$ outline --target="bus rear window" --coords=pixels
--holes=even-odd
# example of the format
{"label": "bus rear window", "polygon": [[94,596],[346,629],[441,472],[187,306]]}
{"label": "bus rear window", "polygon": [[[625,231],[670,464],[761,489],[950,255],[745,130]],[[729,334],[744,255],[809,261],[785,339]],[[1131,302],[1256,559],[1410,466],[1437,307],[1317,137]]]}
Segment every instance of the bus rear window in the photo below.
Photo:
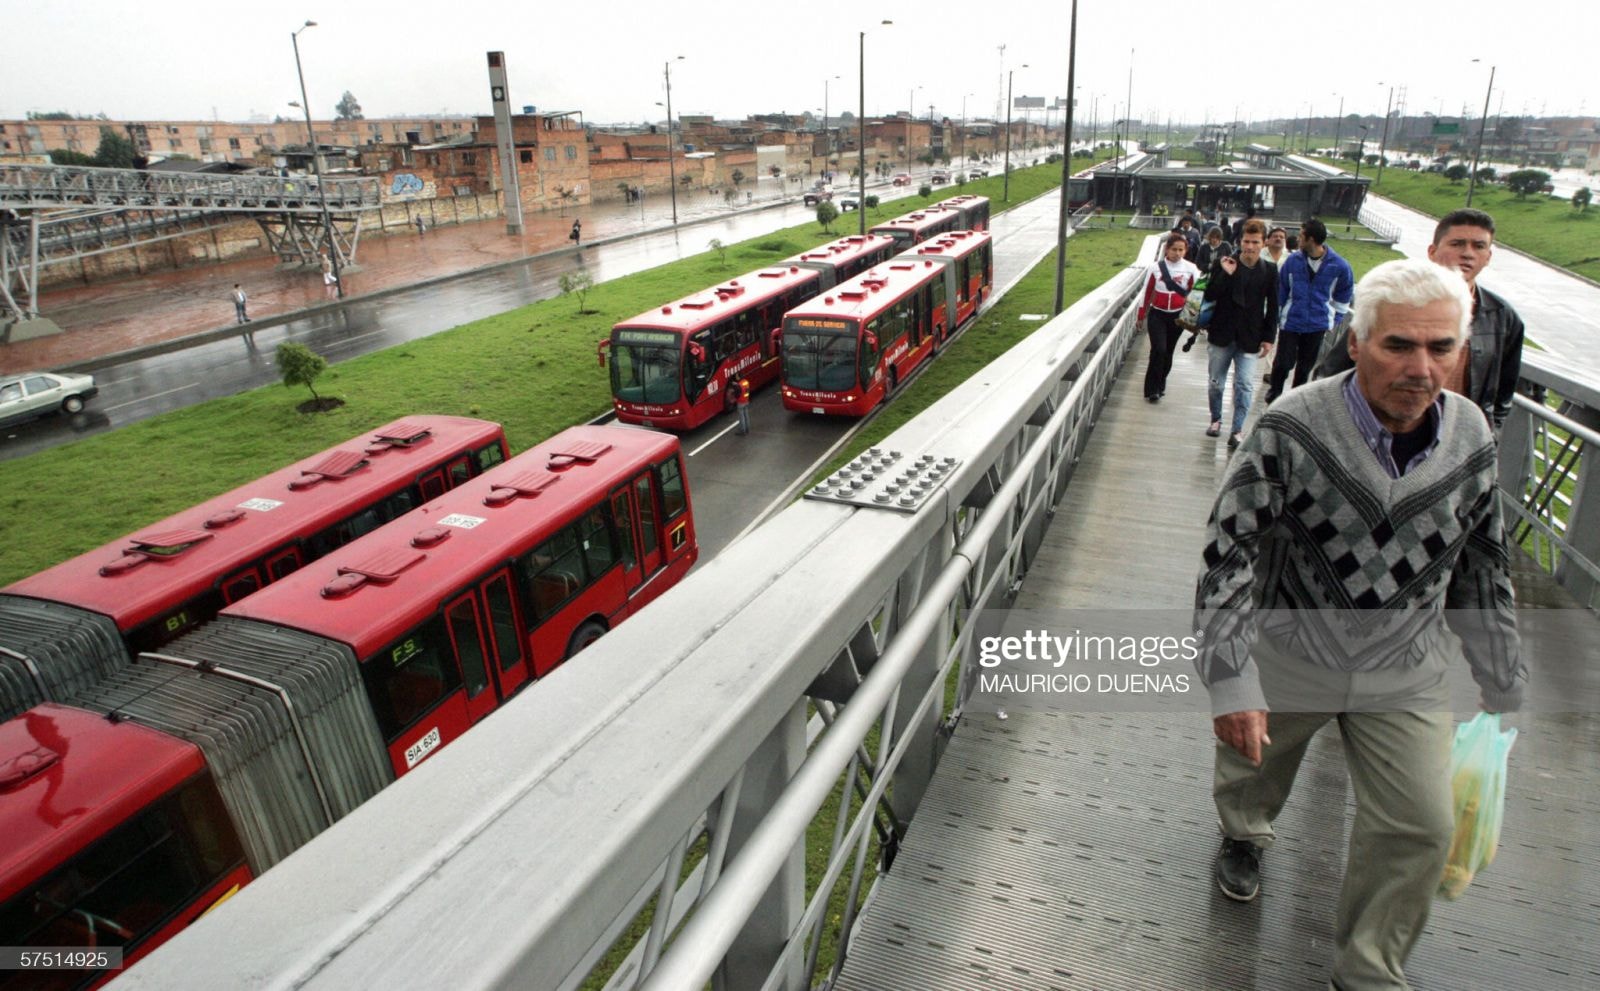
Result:
{"label": "bus rear window", "polygon": [[687,505],[681,469],[676,455],[658,464],[665,519],[671,520],[685,511]]}
{"label": "bus rear window", "polygon": [[[0,907],[0,931],[9,945],[42,947],[91,947],[116,945],[132,950],[244,861],[241,845],[210,774],[205,772],[173,790]],[[70,987],[85,975],[61,972]]]}

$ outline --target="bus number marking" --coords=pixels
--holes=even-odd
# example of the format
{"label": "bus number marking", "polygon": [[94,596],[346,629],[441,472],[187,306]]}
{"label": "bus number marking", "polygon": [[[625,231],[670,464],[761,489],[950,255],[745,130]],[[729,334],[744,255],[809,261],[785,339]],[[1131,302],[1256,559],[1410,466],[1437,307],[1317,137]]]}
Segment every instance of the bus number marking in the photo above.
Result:
{"label": "bus number marking", "polygon": [[421,646],[414,637],[404,641],[393,649],[391,653],[392,661],[395,667],[400,666],[420,652]]}
{"label": "bus number marking", "polygon": [[486,522],[486,518],[477,517],[461,514],[450,514],[439,521],[440,525],[449,526],[469,530],[474,528]]}
{"label": "bus number marking", "polygon": [[172,633],[176,632],[187,626],[189,621],[186,612],[179,612],[166,619],[164,623],[165,632]]}
{"label": "bus number marking", "polygon": [[438,728],[434,727],[418,741],[405,750],[405,759],[408,770],[413,768],[433,750],[437,748],[441,741],[441,735]]}
{"label": "bus number marking", "polygon": [[267,512],[282,506],[282,501],[265,498],[252,498],[240,503],[237,508],[262,512]]}

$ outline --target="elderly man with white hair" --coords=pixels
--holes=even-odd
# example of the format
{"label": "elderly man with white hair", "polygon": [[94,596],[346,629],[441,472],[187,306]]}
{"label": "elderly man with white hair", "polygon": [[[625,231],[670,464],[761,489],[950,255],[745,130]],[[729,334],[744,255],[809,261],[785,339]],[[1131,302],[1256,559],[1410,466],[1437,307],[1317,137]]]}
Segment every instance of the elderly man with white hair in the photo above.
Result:
{"label": "elderly man with white hair", "polygon": [[1404,963],[1423,927],[1446,860],[1453,830],[1449,759],[1453,725],[1444,675],[1456,642],[1444,635],[1445,622],[1459,636],[1487,712],[1517,709],[1528,673],[1520,655],[1496,479],[1496,451],[1489,425],[1470,399],[1445,389],[1466,340],[1472,297],[1459,273],[1422,259],[1378,265],[1358,284],[1349,345],[1354,369],[1287,393],[1266,412],[1231,463],[1212,513],[1196,595],[1196,621],[1204,643],[1197,665],[1211,697],[1216,743],[1213,794],[1224,838],[1215,873],[1224,896],[1250,902],[1258,891],[1261,860],[1313,734],[1330,722],[1337,722],[1356,802],[1343,889],[1338,900],[1331,984],[1342,991],[1405,988]]}

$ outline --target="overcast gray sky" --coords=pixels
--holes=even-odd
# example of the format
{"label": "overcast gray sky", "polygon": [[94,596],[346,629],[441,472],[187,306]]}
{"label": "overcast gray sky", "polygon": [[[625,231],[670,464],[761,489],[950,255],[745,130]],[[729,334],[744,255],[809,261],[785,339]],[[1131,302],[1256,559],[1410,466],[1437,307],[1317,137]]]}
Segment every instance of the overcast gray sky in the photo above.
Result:
{"label": "overcast gray sky", "polygon": [[[367,116],[489,112],[485,51],[506,51],[512,103],[547,110],[580,110],[592,124],[664,118],[663,62],[673,58],[673,111],[737,118],[757,113],[820,111],[826,93],[830,111],[857,107],[859,30],[866,29],[866,112],[874,116],[914,106],[918,115],[991,116],[1000,108],[1006,71],[1014,72],[1014,95],[1065,96],[1069,7],[1067,0],[849,0],[845,3],[604,0],[598,2],[302,0],[301,4],[109,0],[0,0],[0,119],[59,110],[124,118],[241,120],[294,112],[286,105],[299,97],[289,34],[309,17],[319,23],[299,37],[313,112],[327,118],[343,90],[354,92]],[[1131,64],[1133,116],[1160,120],[1253,119],[1334,112],[1382,114],[1390,85],[1405,87],[1407,112],[1480,113],[1492,63],[1497,69],[1489,113],[1600,114],[1600,88],[1589,70],[1600,51],[1593,3],[1464,0],[1442,5],[1414,0],[1195,0],[1080,0],[1077,78],[1084,124],[1097,94],[1101,121],[1123,115]]]}

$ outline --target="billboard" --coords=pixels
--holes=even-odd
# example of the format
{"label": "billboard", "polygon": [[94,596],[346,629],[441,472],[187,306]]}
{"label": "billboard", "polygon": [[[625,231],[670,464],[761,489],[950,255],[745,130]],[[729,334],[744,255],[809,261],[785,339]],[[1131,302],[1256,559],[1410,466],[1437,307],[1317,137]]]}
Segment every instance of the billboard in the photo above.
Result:
{"label": "billboard", "polygon": [[1041,109],[1045,107],[1045,97],[1036,97],[1020,96],[1014,98],[1013,105],[1014,109]]}

